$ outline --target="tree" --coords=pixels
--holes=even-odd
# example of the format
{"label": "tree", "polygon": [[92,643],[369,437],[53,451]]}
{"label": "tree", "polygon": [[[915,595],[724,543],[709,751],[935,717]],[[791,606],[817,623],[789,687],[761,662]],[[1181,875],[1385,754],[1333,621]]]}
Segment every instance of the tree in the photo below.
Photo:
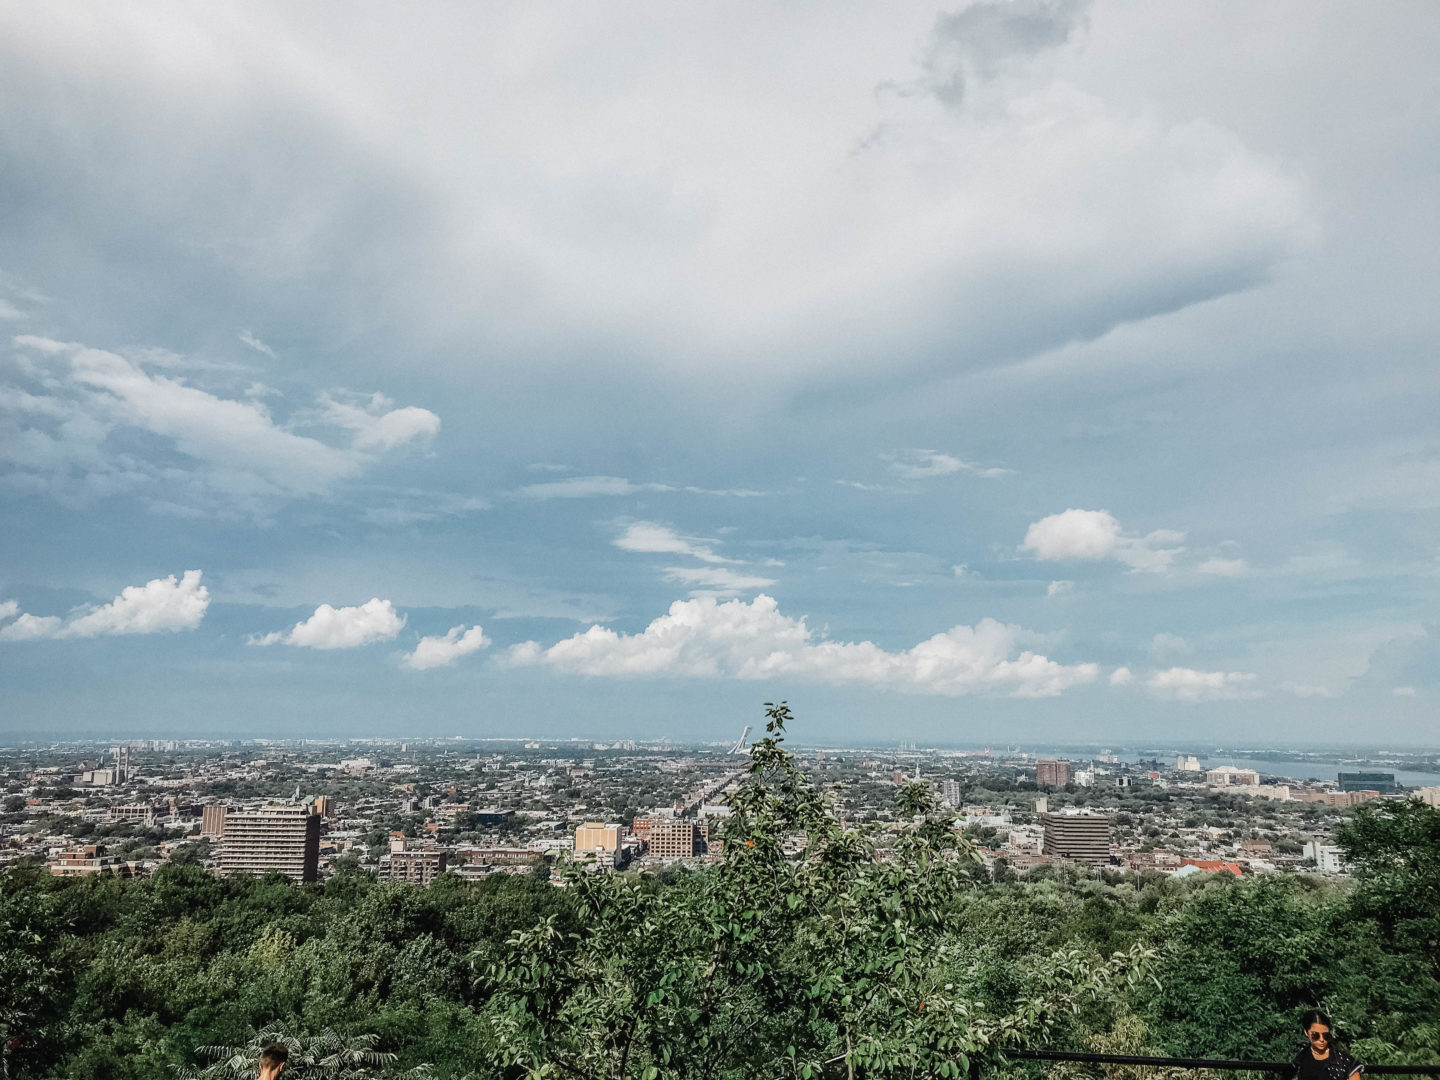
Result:
{"label": "tree", "polygon": [[1345,866],[1356,879],[1355,906],[1357,914],[1377,920],[1390,943],[1399,951],[1420,953],[1428,959],[1435,973],[1440,976],[1440,810],[1415,799],[1362,807],[1336,831],[1336,839],[1344,854]]}
{"label": "tree", "polygon": [[806,1080],[841,1062],[848,1075],[959,1077],[977,1054],[992,1054],[1024,1037],[1041,1037],[1086,1000],[1102,997],[1133,979],[1149,957],[1142,949],[1104,959],[1073,948],[1035,961],[1024,974],[1026,998],[1006,1014],[964,997],[961,947],[968,929],[953,920],[953,899],[972,884],[965,871],[976,857],[922,784],[900,790],[898,824],[884,828],[848,828],[783,744],[790,709],[768,703],[766,735],[752,746],[749,779],[732,798],[721,866],[664,885],[651,879],[566,871],[574,918],[573,929],[557,914],[510,939],[508,956],[488,970],[497,1064],[535,1079],[566,1076],[579,1080],[793,1076]]}
{"label": "tree", "polygon": [[59,976],[53,953],[53,921],[44,897],[34,892],[11,892],[8,887],[0,891],[0,965],[0,1078],[10,1078],[12,1061],[35,1060],[40,1054],[58,1010],[57,996]]}

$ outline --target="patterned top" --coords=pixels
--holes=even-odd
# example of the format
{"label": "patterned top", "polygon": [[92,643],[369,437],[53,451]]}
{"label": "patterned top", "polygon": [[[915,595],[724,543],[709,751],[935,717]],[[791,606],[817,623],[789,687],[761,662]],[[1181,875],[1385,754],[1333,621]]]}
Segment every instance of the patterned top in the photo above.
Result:
{"label": "patterned top", "polygon": [[1344,1080],[1358,1072],[1363,1072],[1364,1066],[1354,1058],[1341,1043],[1331,1043],[1328,1058],[1318,1061],[1311,1052],[1309,1043],[1302,1044],[1292,1059],[1296,1072],[1297,1080]]}

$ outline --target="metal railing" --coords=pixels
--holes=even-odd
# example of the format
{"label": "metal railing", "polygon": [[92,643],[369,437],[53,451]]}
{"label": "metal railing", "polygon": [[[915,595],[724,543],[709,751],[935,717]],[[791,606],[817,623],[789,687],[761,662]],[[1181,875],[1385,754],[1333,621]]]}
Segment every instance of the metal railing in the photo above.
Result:
{"label": "metal railing", "polygon": [[[1236,1059],[1218,1059],[1131,1055],[1068,1051],[1011,1049],[1003,1051],[1002,1056],[1011,1060],[1065,1061],[1088,1064],[1111,1064],[1137,1066],[1167,1067],[1172,1069],[1253,1072],[1291,1076],[1295,1070],[1293,1063]],[[1440,1076],[1440,1065],[1382,1065],[1364,1065],[1365,1075],[1403,1075]],[[844,1061],[846,1055],[840,1054],[819,1063],[822,1068]],[[774,1080],[787,1080],[783,1075]]]}
{"label": "metal railing", "polygon": [[[1290,1062],[1260,1061],[1237,1059],[1184,1058],[1044,1050],[1006,1050],[1003,1056],[1013,1059],[1064,1061],[1083,1063],[1165,1067],[1192,1070],[1245,1071],[1289,1075],[1294,1073],[1294,1065]],[[1364,1065],[1365,1075],[1387,1074],[1440,1076],[1440,1065]]]}

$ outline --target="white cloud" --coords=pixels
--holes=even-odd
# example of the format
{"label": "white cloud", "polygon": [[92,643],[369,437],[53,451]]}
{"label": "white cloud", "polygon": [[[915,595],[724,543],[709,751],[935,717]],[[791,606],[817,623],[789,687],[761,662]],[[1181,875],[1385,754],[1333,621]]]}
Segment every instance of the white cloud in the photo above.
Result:
{"label": "white cloud", "polygon": [[1415,687],[1411,686],[1399,686],[1392,689],[1392,696],[1401,697],[1412,697],[1417,696],[1417,691]]}
{"label": "white cloud", "polygon": [[17,615],[20,611],[18,602],[12,599],[0,602],[0,621],[4,621]]}
{"label": "white cloud", "polygon": [[445,635],[423,637],[414,650],[402,659],[402,665],[415,670],[424,670],[449,665],[459,658],[488,647],[491,643],[478,624],[467,629],[463,624],[451,628]]}
{"label": "white cloud", "polygon": [[1108,678],[1109,685],[1116,687],[1127,685],[1133,682],[1134,676],[1131,670],[1127,667],[1122,666],[1115,669]]}
{"label": "white cloud", "polygon": [[320,605],[309,619],[298,623],[288,631],[278,631],[251,639],[251,644],[264,646],[282,644],[326,650],[357,647],[393,639],[405,625],[406,619],[396,613],[390,601],[373,598],[360,606],[335,608],[327,604]]}
{"label": "white cloud", "polygon": [[1173,667],[1166,670],[1153,672],[1146,681],[1146,686],[1158,696],[1179,701],[1192,702],[1252,698],[1262,696],[1253,686],[1257,677],[1252,673],[1205,671],[1179,667]]}
{"label": "white cloud", "polygon": [[667,579],[719,594],[729,594],[769,587],[775,584],[775,580],[753,575],[747,575],[725,567],[669,567],[664,571]]}
{"label": "white cloud", "polygon": [[356,401],[341,401],[330,395],[322,395],[320,403],[323,417],[326,421],[354,433],[352,448],[359,451],[387,451],[413,442],[430,440],[439,432],[440,418],[428,410],[412,406],[395,409],[393,400],[377,393]]}
{"label": "white cloud", "polygon": [[[209,590],[201,582],[201,570],[189,570],[178,579],[174,575],[149,581],[144,586],[128,586],[110,603],[67,618],[22,614],[0,632],[0,640],[30,640],[44,638],[80,638],[193,630],[201,623],[210,602]],[[3,605],[14,613],[13,601]]]}
{"label": "white cloud", "polygon": [[256,337],[248,330],[243,330],[237,335],[240,342],[254,350],[272,358],[276,358],[276,354],[270,346]]}
{"label": "white cloud", "polygon": [[959,626],[895,654],[867,641],[847,643],[818,640],[802,619],[782,615],[774,598],[762,594],[748,603],[738,600],[722,602],[707,596],[672,604],[667,614],[656,619],[640,634],[626,635],[598,625],[545,649],[533,640],[510,650],[510,660],[518,664],[544,664],[569,673],[608,677],[648,676],[810,681],[834,685],[858,684],[913,693],[961,695],[985,691],[1005,691],[1019,697],[1052,696],[1072,687],[1096,681],[1099,668],[1094,664],[1063,665],[1026,649],[1013,656],[1030,634],[986,618],[974,627]]}
{"label": "white cloud", "polygon": [[525,497],[538,500],[624,496],[650,491],[670,491],[675,489],[667,485],[656,483],[635,483],[625,478],[609,476],[585,476],[522,486],[518,493]]}
{"label": "white cloud", "polygon": [[896,451],[883,456],[889,461],[891,470],[897,475],[906,479],[924,479],[966,472],[985,478],[994,478],[1014,474],[1010,469],[978,466],[953,456],[932,450],[913,449]]}
{"label": "white cloud", "polygon": [[1337,696],[1337,691],[1329,687],[1317,684],[1299,683],[1288,680],[1280,685],[1281,690],[1300,698],[1331,698]]}
{"label": "white cloud", "polygon": [[[296,419],[338,425],[352,433],[348,446],[339,447],[293,431],[275,421],[262,400],[227,398],[193,385],[178,376],[151,373],[135,361],[113,352],[22,334],[14,343],[45,361],[17,363],[15,373],[33,383],[33,391],[0,385],[0,437],[0,461],[11,466],[13,483],[73,500],[145,488],[161,501],[259,513],[274,500],[323,494],[363,471],[381,453],[434,434],[440,420],[423,408],[393,409],[377,394],[363,408],[322,397],[320,413],[299,413]],[[113,434],[138,430],[160,438],[173,450],[113,450]]]}
{"label": "white cloud", "polygon": [[1250,567],[1244,558],[1229,559],[1216,557],[1203,561],[1196,567],[1196,571],[1203,574],[1231,578],[1244,576],[1249,573]]}
{"label": "white cloud", "polygon": [[1069,580],[1053,580],[1048,584],[1046,592],[1047,598],[1052,598],[1067,595],[1073,592],[1074,588],[1074,582]]}
{"label": "white cloud", "polygon": [[1170,530],[1156,530],[1144,536],[1126,535],[1116,518],[1107,511],[1095,511],[1072,508],[1031,523],[1020,549],[1031,551],[1041,561],[1072,561],[1114,559],[1138,572],[1164,572],[1185,549],[1181,545],[1186,534]]}
{"label": "white cloud", "polygon": [[1154,659],[1163,659],[1168,657],[1185,655],[1190,652],[1191,648],[1189,644],[1183,637],[1166,632],[1156,633],[1149,645],[1149,655]]}
{"label": "white cloud", "polygon": [[708,563],[728,563],[733,561],[716,554],[708,541],[681,536],[669,527],[652,522],[640,521],[629,524],[614,542],[615,546],[623,550],[640,553],[657,553],[686,555]]}
{"label": "white cloud", "polygon": [[62,618],[51,616],[36,616],[26,613],[20,615],[12,622],[0,629],[0,641],[24,641],[56,637],[65,622]]}

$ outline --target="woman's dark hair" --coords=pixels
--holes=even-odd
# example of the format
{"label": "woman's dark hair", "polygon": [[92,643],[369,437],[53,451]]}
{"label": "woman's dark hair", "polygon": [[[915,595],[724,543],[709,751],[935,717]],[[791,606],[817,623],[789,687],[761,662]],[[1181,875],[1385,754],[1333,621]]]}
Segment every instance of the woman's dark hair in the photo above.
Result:
{"label": "woman's dark hair", "polygon": [[259,1064],[263,1066],[272,1065],[285,1065],[288,1061],[288,1047],[283,1043],[276,1042],[265,1047],[259,1059]]}
{"label": "woman's dark hair", "polygon": [[1334,1026],[1328,1015],[1318,1010],[1310,1010],[1303,1013],[1300,1019],[1300,1024],[1302,1031],[1307,1031],[1313,1025],[1318,1023],[1330,1028],[1331,1036],[1335,1036]]}

